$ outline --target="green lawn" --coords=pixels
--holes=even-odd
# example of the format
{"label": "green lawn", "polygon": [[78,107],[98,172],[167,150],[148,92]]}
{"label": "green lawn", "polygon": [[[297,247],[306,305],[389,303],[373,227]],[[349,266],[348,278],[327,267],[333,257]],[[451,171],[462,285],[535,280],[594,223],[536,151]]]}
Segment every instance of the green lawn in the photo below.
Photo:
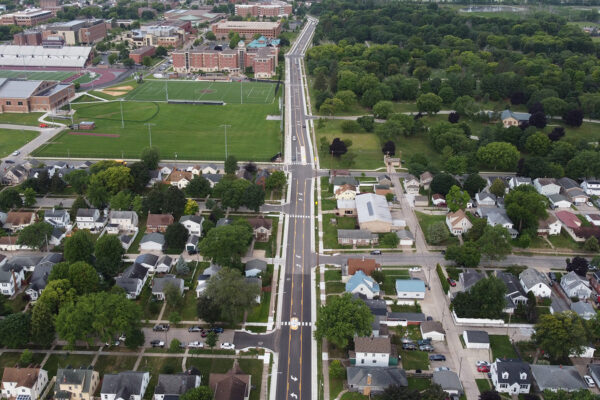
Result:
{"label": "green lawn", "polygon": [[239,359],[239,365],[242,370],[246,373],[251,375],[251,384],[253,388],[250,393],[249,400],[260,400],[261,385],[263,368],[263,361],[255,359]]}
{"label": "green lawn", "polygon": [[145,234],[146,228],[146,222],[147,218],[145,215],[139,219],[138,227],[139,229],[138,233],[134,239],[127,252],[132,254],[135,253],[139,253],[139,247],[141,240]]}
{"label": "green lawn", "polygon": [[326,294],[332,294],[343,293],[345,290],[345,284],[341,282],[336,282],[330,281],[332,282],[326,282]]}
{"label": "green lawn", "polygon": [[[0,354],[0,368],[2,371],[6,367],[16,367],[22,353],[14,352]],[[37,353],[33,353],[33,364],[40,364],[46,354]]]}
{"label": "green lawn", "polygon": [[407,377],[408,383],[408,387],[409,389],[413,389],[421,391],[426,389],[431,386],[432,383],[430,379],[422,378]]}
{"label": "green lawn", "polygon": [[124,355],[120,356],[109,356],[101,355],[94,366],[94,370],[99,372],[100,376],[109,373],[119,373],[117,372],[132,370],[134,366],[137,359],[137,356]]}
{"label": "green lawn", "polygon": [[325,281],[341,281],[341,271],[339,270],[326,270],[324,274],[325,276]]}
{"label": "green lawn", "polygon": [[329,398],[332,399],[336,399],[339,394],[343,389],[343,387],[344,379],[335,378],[330,375],[329,378]]}
{"label": "green lawn", "polygon": [[197,368],[202,374],[202,382],[208,382],[210,372],[219,373],[224,373],[228,371],[233,365],[233,359],[225,358],[218,359],[204,358],[194,357],[192,356],[187,359],[186,367],[189,368],[193,366]]}
{"label": "green lawn", "polygon": [[559,235],[552,235],[548,236],[549,241],[553,244],[555,248],[562,249],[581,250],[582,244],[575,242],[571,236],[563,229]]}
{"label": "green lawn", "polygon": [[160,312],[163,303],[158,301],[152,301],[152,295],[150,287],[147,284],[142,290],[141,294],[137,301],[142,309],[143,315],[144,320],[152,320],[157,318]]}
{"label": "green lawn", "polygon": [[92,131],[82,135],[70,130],[64,131],[47,144],[35,150],[34,156],[55,156],[121,158],[138,158],[142,148],[149,145],[149,128],[151,129],[152,145],[159,148],[162,159],[201,160],[223,160],[225,156],[225,138],[223,125],[228,125],[227,130],[228,154],[254,161],[265,161],[281,151],[280,121],[266,121],[267,114],[279,114],[277,104],[235,104],[223,106],[155,103],[151,102],[123,102],[124,129],[121,122],[120,101],[71,105],[76,111],[75,122],[92,120],[96,123],[96,128]]}
{"label": "green lawn", "polygon": [[[431,244],[429,240],[428,230],[430,226],[437,222],[443,222],[445,228],[448,232],[450,234],[446,225],[445,224],[445,215],[433,215],[425,214],[420,212],[416,212],[417,217],[419,221],[420,226],[424,233],[427,241]],[[459,243],[458,239],[454,236],[450,235],[448,239],[441,243],[435,245],[446,246]]]}
{"label": "green lawn", "polygon": [[492,359],[501,358],[517,358],[517,355],[507,335],[489,335],[490,342],[490,346],[492,351]]}
{"label": "green lawn", "polygon": [[247,315],[246,322],[267,322],[268,320],[269,310],[271,298],[271,292],[263,292],[261,296],[261,303],[253,308]]}
{"label": "green lawn", "polygon": [[181,314],[182,320],[186,321],[195,320],[198,318],[197,313],[197,304],[196,291],[192,288],[185,293],[184,300],[184,305],[179,311]]}
{"label": "green lawn", "polygon": [[429,364],[428,353],[423,351],[408,351],[400,350],[399,354],[401,358],[403,369],[408,370],[415,370],[417,369],[426,370],[429,368]]}
{"label": "green lawn", "polygon": [[231,104],[269,104],[274,102],[276,97],[275,94],[276,83],[271,83],[255,82],[251,83],[229,82],[189,81],[168,81],[146,80],[125,96],[126,99],[140,101],[160,101],[173,100],[214,101],[221,101]]}
{"label": "green lawn", "polygon": [[478,388],[480,392],[481,393],[485,391],[487,391],[491,389],[491,385],[489,380],[484,378],[482,379],[477,379],[475,380]]}
{"label": "green lawn", "polygon": [[395,296],[396,294],[395,284],[397,279],[410,279],[410,275],[409,275],[408,271],[385,271],[385,279],[383,283],[382,288],[386,295],[390,295]]}
{"label": "green lawn", "polygon": [[277,237],[279,218],[270,218],[272,222],[272,233],[267,242],[262,242],[254,241],[254,249],[261,250],[265,250],[265,257],[269,258],[276,254],[276,237]]}
{"label": "green lawn", "polygon": [[150,380],[144,398],[149,399],[153,397],[155,387],[158,380],[159,374],[171,374],[183,372],[181,362],[182,364],[182,358],[178,357],[143,357],[137,371],[150,371]]}
{"label": "green lawn", "polygon": [[14,151],[18,149],[38,136],[40,132],[29,130],[20,130],[4,129],[0,129],[0,158],[6,157]]}
{"label": "green lawn", "polygon": [[356,392],[346,392],[343,396],[342,394],[341,400],[369,400],[369,397]]}
{"label": "green lawn", "polygon": [[[342,246],[338,244],[337,235],[337,229],[353,229],[357,228],[357,219],[350,217],[338,217],[334,215],[330,214],[323,214],[323,227],[324,233],[323,237],[324,243],[325,248],[350,248],[350,246]],[[330,220],[334,219],[338,222],[336,224],[332,224]]]}
{"label": "green lawn", "polygon": [[75,368],[84,367],[88,367],[91,363],[93,359],[93,355],[88,355],[74,354],[62,355],[54,354],[49,357],[47,361],[44,365],[44,369],[48,371],[48,376],[55,376],[57,369],[61,368],[65,368],[68,366]]}
{"label": "green lawn", "polygon": [[19,292],[21,293],[17,294],[13,300],[6,300],[6,304],[11,307],[13,313],[23,312],[28,302],[28,298],[25,293],[26,292]]}

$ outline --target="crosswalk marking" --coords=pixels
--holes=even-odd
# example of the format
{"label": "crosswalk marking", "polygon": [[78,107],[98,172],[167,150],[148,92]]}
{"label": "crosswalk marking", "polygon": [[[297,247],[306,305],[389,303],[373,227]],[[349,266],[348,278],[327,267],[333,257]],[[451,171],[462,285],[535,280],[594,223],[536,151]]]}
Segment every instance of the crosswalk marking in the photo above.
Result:
{"label": "crosswalk marking", "polygon": [[282,326],[289,326],[293,325],[304,326],[312,326],[312,322],[308,321],[300,321],[292,323],[291,321],[283,321],[279,323]]}
{"label": "crosswalk marking", "polygon": [[309,215],[303,215],[293,214],[289,214],[289,217],[292,218],[307,218],[305,219],[313,218]]}

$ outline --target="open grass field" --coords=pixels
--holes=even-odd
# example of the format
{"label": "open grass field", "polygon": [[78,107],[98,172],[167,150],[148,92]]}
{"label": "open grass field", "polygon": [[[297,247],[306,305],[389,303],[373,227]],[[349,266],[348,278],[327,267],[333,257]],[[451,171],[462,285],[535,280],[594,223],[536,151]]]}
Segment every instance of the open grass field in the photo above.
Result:
{"label": "open grass field", "polygon": [[[72,104],[75,111],[75,122],[84,121],[93,121],[97,124],[95,130],[86,133],[94,135],[80,135],[68,130],[61,133],[48,143],[34,152],[35,156],[119,158],[138,158],[142,149],[151,143],[147,123],[151,124],[152,145],[158,148],[163,159],[197,160],[223,160],[225,156],[225,138],[223,125],[229,125],[227,129],[228,153],[242,160],[267,161],[281,150],[280,121],[266,121],[267,114],[278,114],[278,104],[235,104],[223,106],[155,103],[151,102],[98,102],[90,104]],[[124,129],[121,123],[121,104],[123,108]]]}
{"label": "open grass field", "polygon": [[35,112],[33,113],[4,113],[0,114],[0,123],[5,124],[27,125],[34,126],[38,126],[39,122],[38,119],[44,114],[40,112]]}
{"label": "open grass field", "polygon": [[492,355],[493,359],[500,358],[517,358],[517,355],[507,335],[489,335],[490,345],[492,351]]}
{"label": "open grass field", "polygon": [[183,81],[169,81],[147,80],[125,95],[127,100],[148,101],[182,100],[205,101],[222,101],[228,104],[270,104],[276,99],[275,92],[276,84],[257,82],[248,83],[234,82]]}
{"label": "open grass field", "polygon": [[30,130],[18,130],[0,129],[0,158],[4,157],[10,154],[15,150],[18,149],[33,139],[38,136],[39,132]]}
{"label": "open grass field", "polygon": [[0,78],[7,78],[33,80],[54,80],[61,81],[70,77],[76,74],[76,71],[42,71],[38,70],[34,71],[20,70],[0,70]]}
{"label": "open grass field", "polygon": [[[420,225],[425,235],[426,239],[429,243],[428,232],[430,226],[437,222],[441,222],[445,224],[445,215],[432,215],[419,212],[416,212],[417,217]],[[446,246],[460,243],[457,237],[450,235],[448,230],[449,237],[444,242],[436,244],[437,245]]]}

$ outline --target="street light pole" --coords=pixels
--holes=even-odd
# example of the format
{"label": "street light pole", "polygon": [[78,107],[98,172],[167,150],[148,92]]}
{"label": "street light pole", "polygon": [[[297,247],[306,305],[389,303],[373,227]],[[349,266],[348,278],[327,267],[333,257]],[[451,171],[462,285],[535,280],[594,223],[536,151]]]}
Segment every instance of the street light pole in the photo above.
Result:
{"label": "street light pole", "polygon": [[232,126],[230,125],[222,124],[224,125],[220,125],[220,127],[224,127],[225,139],[225,156],[226,160],[228,156],[227,141],[227,128]]}
{"label": "street light pole", "polygon": [[123,98],[120,98],[120,107],[121,115],[122,129],[124,129],[124,124],[123,109],[123,105],[122,107],[123,102]]}
{"label": "street light pole", "polygon": [[155,126],[157,124],[153,123],[145,123],[144,125],[148,126],[149,138],[149,146],[152,147],[151,132],[151,126]]}

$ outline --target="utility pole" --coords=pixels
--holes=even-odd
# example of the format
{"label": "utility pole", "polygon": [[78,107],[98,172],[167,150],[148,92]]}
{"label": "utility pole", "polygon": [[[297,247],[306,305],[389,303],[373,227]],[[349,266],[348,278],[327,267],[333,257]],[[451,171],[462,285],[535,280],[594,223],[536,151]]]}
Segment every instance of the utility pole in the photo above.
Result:
{"label": "utility pole", "polygon": [[121,115],[122,129],[124,129],[124,125],[123,108],[123,98],[120,98],[120,107]]}
{"label": "utility pole", "polygon": [[228,126],[230,129],[231,125],[228,125],[224,124],[219,126],[224,128],[225,138],[225,156],[226,160],[228,156],[227,141],[227,130]]}
{"label": "utility pole", "polygon": [[151,126],[155,126],[157,124],[153,123],[145,123],[144,125],[148,126],[149,138],[149,146],[152,147],[151,132]]}

